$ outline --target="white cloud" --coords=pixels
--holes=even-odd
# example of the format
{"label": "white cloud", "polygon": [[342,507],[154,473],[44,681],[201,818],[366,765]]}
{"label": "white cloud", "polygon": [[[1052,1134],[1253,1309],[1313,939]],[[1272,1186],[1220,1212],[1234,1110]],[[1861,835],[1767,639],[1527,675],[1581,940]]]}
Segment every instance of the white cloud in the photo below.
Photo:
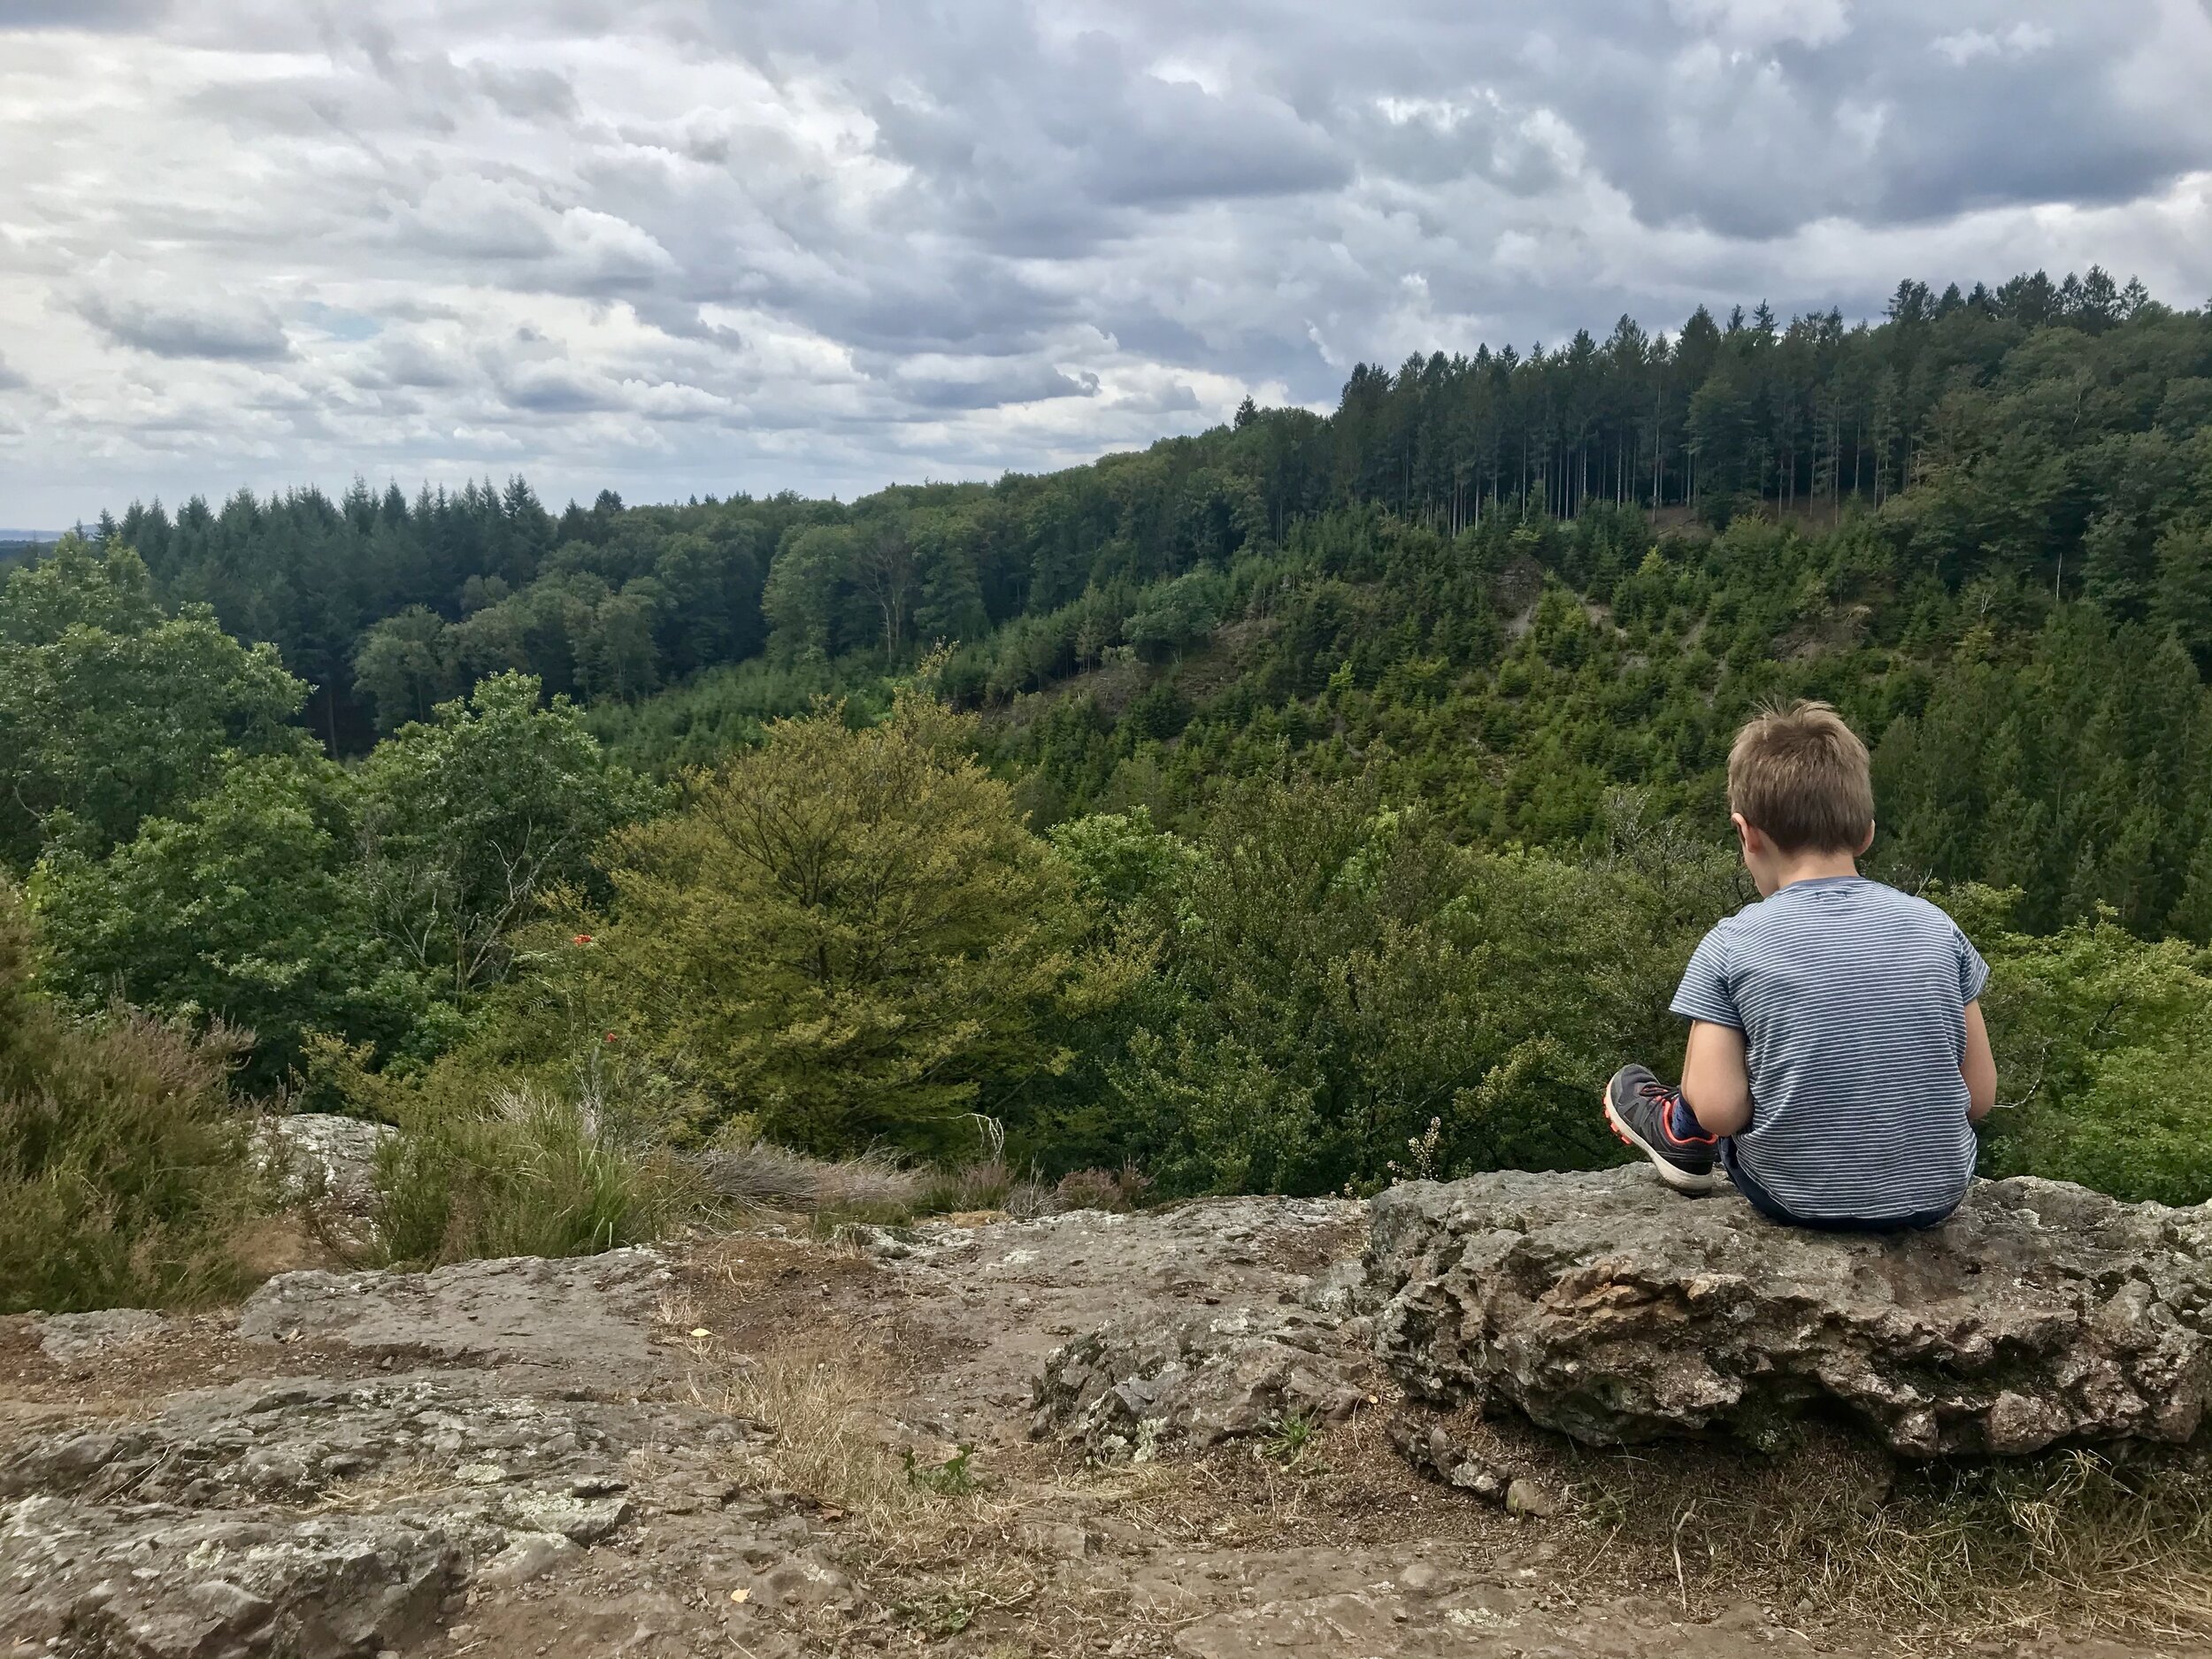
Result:
{"label": "white cloud", "polygon": [[1970,28],[1939,37],[1932,42],[1932,50],[1956,65],[1964,65],[1979,58],[2020,58],[2047,50],[2056,39],[2051,29],[2036,22],[2023,20],[2002,31]]}
{"label": "white cloud", "polygon": [[1749,50],[1763,50],[1788,42],[1815,47],[1838,41],[1849,28],[1848,0],[1670,0],[1674,17],[1689,25],[1708,29],[1730,44]]}
{"label": "white cloud", "polygon": [[1224,419],[1244,394],[1327,405],[1353,362],[1604,331],[1621,311],[1671,329],[1700,301],[1874,311],[1901,276],[1965,280],[2100,263],[2183,303],[2212,292],[2212,19],[2190,0],[1958,0],[1933,9],[1912,0],[1562,0],[1546,8],[1280,0],[1263,10],[1160,0],[970,0],[925,9],[844,0],[363,0],[340,12],[245,0],[109,0],[96,19],[81,5],[0,11],[1,522],[68,522],[138,495],[526,469],[548,495],[837,489],[1056,465]]}

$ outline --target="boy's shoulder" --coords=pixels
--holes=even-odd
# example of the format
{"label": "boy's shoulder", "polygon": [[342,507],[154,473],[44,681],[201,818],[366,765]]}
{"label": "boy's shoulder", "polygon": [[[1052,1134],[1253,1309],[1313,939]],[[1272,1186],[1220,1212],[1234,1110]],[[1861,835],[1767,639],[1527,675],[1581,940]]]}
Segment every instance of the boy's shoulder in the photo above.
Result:
{"label": "boy's shoulder", "polygon": [[1806,930],[1832,932],[1839,929],[1873,928],[1956,932],[1956,925],[1947,912],[1925,898],[1867,878],[1855,878],[1832,886],[1824,882],[1795,884],[1746,906],[1717,924],[1711,932],[1732,943],[1746,943]]}

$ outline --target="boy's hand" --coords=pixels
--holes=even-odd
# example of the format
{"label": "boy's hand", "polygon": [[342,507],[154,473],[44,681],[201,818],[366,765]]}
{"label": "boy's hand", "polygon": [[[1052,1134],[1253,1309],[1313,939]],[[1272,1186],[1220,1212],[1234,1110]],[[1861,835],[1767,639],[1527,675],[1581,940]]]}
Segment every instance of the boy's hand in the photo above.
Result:
{"label": "boy's hand", "polygon": [[1969,1092],[1969,1123],[1979,1124],[1993,1108],[1996,1094],[1996,1067],[1978,1000],[1965,1005],[1965,1044],[1960,1069]]}
{"label": "boy's hand", "polygon": [[1744,1033],[1732,1026],[1695,1020],[1691,1025],[1681,1085],[1682,1097],[1702,1128],[1714,1135],[1732,1136],[1749,1127],[1753,1114]]}

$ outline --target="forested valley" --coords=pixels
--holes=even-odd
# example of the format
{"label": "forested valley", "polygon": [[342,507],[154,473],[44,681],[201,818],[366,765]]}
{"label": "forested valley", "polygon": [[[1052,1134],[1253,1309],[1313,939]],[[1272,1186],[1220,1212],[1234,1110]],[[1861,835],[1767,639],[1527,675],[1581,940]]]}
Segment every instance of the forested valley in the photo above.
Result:
{"label": "forested valley", "polygon": [[1721,774],[1735,726],[1768,699],[1830,699],[1874,748],[1880,826],[1869,872],[1943,902],[1989,956],[2001,1096],[1983,1163],[2176,1202],[2212,1198],[2212,311],[2174,309],[2096,272],[1962,290],[1902,282],[1880,322],[1699,310],[1681,328],[1356,368],[1333,415],[1244,405],[1229,426],[1050,475],[887,489],[850,503],[782,495],[549,509],[525,482],[135,504],[0,575],[0,1181],[19,1225],[0,1247],[0,1309],[182,1294],[219,1270],[244,1109],[342,1110],[401,1125],[380,1170],[380,1236],[391,1260],[606,1247],[698,1203],[695,1154],[772,1145],[817,1157],[892,1156],[943,1170],[949,1206],[1090,1179],[1124,1192],[1367,1191],[1402,1175],[1610,1163],[1596,1092],[1623,1061],[1679,1059],[1667,996],[1696,938],[1752,894],[1732,859]]}

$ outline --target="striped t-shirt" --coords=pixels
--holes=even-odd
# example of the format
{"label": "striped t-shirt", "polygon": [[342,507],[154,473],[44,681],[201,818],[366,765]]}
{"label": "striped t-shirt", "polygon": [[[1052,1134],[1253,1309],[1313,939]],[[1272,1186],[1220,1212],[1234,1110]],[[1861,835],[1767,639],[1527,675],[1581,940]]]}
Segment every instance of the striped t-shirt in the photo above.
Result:
{"label": "striped t-shirt", "polygon": [[1754,1121],[1734,1141],[1734,1153],[1747,1174],[1792,1213],[1811,1220],[1888,1220],[1947,1209],[1962,1198],[1973,1170],[1975,1148],[1962,1073],[1965,1005],[1980,996],[1989,969],[1956,926],[1934,904],[1855,875],[1796,881],[1718,924],[1697,947],[1671,1007],[1676,1014],[1745,1033]]}

